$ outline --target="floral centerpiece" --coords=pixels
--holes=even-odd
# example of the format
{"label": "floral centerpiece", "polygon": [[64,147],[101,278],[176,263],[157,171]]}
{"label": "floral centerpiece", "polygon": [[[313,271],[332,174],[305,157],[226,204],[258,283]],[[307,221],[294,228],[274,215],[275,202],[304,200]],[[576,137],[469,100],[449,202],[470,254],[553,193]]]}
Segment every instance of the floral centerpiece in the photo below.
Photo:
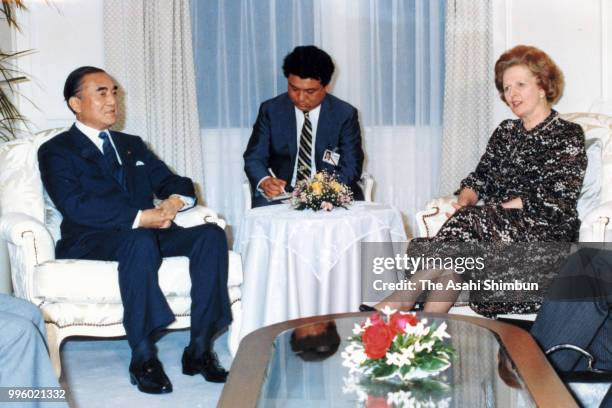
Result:
{"label": "floral centerpiece", "polygon": [[450,337],[446,330],[447,326],[444,321],[437,326],[427,324],[427,319],[420,319],[413,313],[404,313],[385,307],[381,313],[374,313],[361,325],[356,324],[353,330],[354,336],[349,338],[350,343],[342,353],[343,365],[350,368],[350,373],[356,372],[376,380],[385,380],[394,379],[405,382],[415,379],[420,379],[437,374],[447,369],[451,363],[451,358],[456,351],[443,340]]}
{"label": "floral centerpiece", "polygon": [[323,171],[314,174],[316,175],[310,180],[302,180],[297,183],[292,193],[291,204],[297,210],[311,209],[315,211],[322,210],[330,211],[335,207],[339,207],[346,208],[353,203],[353,194],[349,187],[339,182],[336,176]]}

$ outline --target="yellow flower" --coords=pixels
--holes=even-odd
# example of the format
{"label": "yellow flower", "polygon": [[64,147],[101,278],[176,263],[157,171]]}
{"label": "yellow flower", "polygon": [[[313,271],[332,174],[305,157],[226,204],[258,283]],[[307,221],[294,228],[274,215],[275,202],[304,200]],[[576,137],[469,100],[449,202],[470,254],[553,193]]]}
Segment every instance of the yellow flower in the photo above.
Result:
{"label": "yellow flower", "polygon": [[323,174],[324,173],[319,172],[315,174],[314,178],[318,181],[322,181],[324,177]]}
{"label": "yellow flower", "polygon": [[342,187],[342,185],[336,181],[332,181],[330,184],[332,189],[336,192],[339,193],[341,191]]}
{"label": "yellow flower", "polygon": [[316,181],[311,184],[311,187],[313,194],[317,196],[322,194],[323,190],[323,186],[322,185],[319,181]]}

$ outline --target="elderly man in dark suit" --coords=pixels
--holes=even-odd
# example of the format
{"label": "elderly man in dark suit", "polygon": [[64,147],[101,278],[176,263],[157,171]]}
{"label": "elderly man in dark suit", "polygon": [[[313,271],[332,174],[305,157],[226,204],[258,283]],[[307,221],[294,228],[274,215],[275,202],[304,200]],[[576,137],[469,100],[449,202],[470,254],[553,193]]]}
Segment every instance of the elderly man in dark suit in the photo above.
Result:
{"label": "elderly man in dark suit", "polygon": [[327,93],[334,67],[331,57],[324,51],[314,46],[299,46],[284,58],[283,71],[288,83],[288,92],[262,103],[248,144],[244,154],[245,170],[253,191],[252,206],[256,207],[268,204],[270,200],[293,188],[298,181],[309,178],[318,171],[324,170],[337,175],[340,181],[352,189],[355,199],[363,199],[363,193],[357,185],[361,175],[364,157],[357,111],[353,106]]}
{"label": "elderly man in dark suit", "polygon": [[[189,256],[191,282],[191,340],[183,355],[183,373],[191,375],[201,373],[207,381],[224,382],[228,373],[220,366],[211,344],[212,337],[231,322],[230,304],[227,289],[228,249],[224,231],[213,223],[184,229],[172,223],[178,211],[192,207],[195,203],[194,185],[190,179],[176,175],[146,147],[141,138],[110,130],[117,118],[117,85],[107,73],[96,67],[81,67],[71,73],[65,82],[64,95],[69,107],[76,116],[76,122],[69,130],[44,143],[38,152],[41,175],[46,190],[63,217],[60,240],[56,248],[57,258],[70,258],[118,261],[119,284],[124,310],[123,322],[132,351],[132,357],[129,369],[131,381],[144,393],[166,393],[172,391],[172,386],[159,361],[154,343],[157,334],[175,318],[158,284],[158,271],[163,257]],[[163,201],[154,206],[154,197]]]}

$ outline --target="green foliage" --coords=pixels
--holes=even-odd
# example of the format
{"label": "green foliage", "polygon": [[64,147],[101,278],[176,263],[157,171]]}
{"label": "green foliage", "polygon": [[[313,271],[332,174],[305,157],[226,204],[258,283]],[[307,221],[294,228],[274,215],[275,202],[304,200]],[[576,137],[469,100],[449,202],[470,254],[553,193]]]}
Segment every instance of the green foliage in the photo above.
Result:
{"label": "green foliage", "polygon": [[[22,116],[17,108],[14,104],[12,98],[16,93],[14,86],[15,83],[26,79],[25,75],[18,70],[11,60],[28,53],[30,51],[10,52],[6,52],[0,49],[0,141],[6,141],[15,138],[19,125],[26,123],[26,119]],[[19,30],[20,28],[16,19],[16,12],[18,9],[27,10],[22,0],[2,0],[0,12],[1,19],[5,20],[9,27]]]}

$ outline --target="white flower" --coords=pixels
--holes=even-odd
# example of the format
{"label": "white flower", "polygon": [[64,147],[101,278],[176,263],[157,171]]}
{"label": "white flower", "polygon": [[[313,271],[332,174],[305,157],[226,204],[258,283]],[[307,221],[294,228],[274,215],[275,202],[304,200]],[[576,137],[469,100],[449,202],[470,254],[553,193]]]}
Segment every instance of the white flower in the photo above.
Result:
{"label": "white flower", "polygon": [[388,317],[389,317],[398,311],[396,309],[392,309],[387,305],[380,311],[384,314]]}
{"label": "white flower", "polygon": [[386,355],[386,363],[390,365],[394,365],[401,368],[406,365],[411,365],[413,360],[415,356],[414,351],[414,347],[415,346],[411,345],[407,347],[402,349],[398,352],[392,352],[394,353],[388,352]]}
{"label": "white flower", "polygon": [[421,343],[417,340],[414,345],[415,352],[419,352],[424,350],[428,350],[426,351],[431,353],[434,342],[435,341],[431,340],[423,343]]}
{"label": "white flower", "polygon": [[438,328],[436,329],[432,335],[432,337],[442,340],[445,338],[449,338],[451,337],[446,331],[447,326],[446,322],[442,322]]}
{"label": "white flower", "polygon": [[386,363],[389,365],[394,365],[400,367],[404,365],[403,359],[401,354],[396,352],[387,352],[386,355]]}
{"label": "white flower", "polygon": [[358,324],[356,322],[352,331],[354,335],[358,335],[364,332],[365,330]]}
{"label": "white flower", "polygon": [[350,369],[350,372],[360,372],[360,367],[368,358],[364,350],[363,346],[354,343],[350,343],[341,354],[343,361],[342,365]]}
{"label": "white flower", "polygon": [[409,363],[415,356],[414,351],[414,345],[411,345],[401,350],[404,357],[404,358],[408,359]]}
{"label": "white flower", "polygon": [[415,326],[410,325],[406,325],[405,329],[404,330],[405,334],[417,336],[415,337],[423,337],[427,335],[429,333],[430,329],[429,327],[425,327],[423,321],[419,321]]}

